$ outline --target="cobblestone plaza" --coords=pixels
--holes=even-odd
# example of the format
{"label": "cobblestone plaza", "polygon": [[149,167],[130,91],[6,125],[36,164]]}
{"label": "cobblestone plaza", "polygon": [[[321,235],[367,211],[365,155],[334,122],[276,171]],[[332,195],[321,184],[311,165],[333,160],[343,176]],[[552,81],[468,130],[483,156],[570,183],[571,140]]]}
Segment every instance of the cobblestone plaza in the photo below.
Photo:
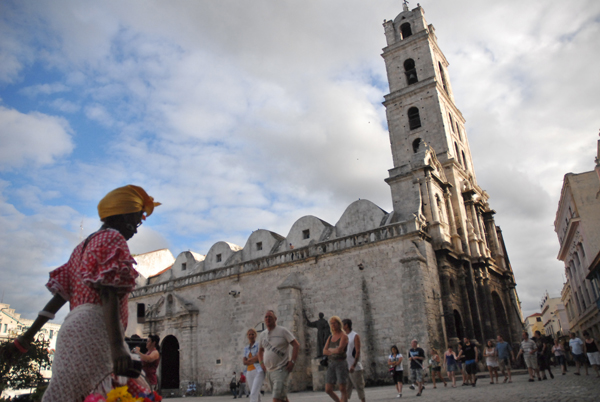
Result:
{"label": "cobblestone plaza", "polygon": [[[491,385],[487,376],[480,375],[476,387],[458,385],[456,389],[437,384],[437,389],[433,389],[432,383],[428,383],[421,397],[416,397],[416,391],[410,390],[407,385],[404,386],[402,398],[397,398],[394,386],[371,387],[366,389],[366,402],[402,400],[416,400],[420,402],[433,401],[447,401],[474,402],[484,401],[488,402],[545,401],[600,401],[600,378],[596,378],[595,373],[590,368],[590,375],[575,376],[570,372],[563,376],[559,375],[553,380],[528,382],[528,376],[524,375],[513,376],[513,383]],[[308,391],[289,394],[290,402],[327,402],[332,400],[323,392],[313,392]],[[231,395],[222,396],[186,398],[187,402],[216,401],[224,401],[233,399]],[[268,402],[272,401],[270,393],[262,397],[262,402]],[[351,402],[358,401],[356,394],[352,394]]]}

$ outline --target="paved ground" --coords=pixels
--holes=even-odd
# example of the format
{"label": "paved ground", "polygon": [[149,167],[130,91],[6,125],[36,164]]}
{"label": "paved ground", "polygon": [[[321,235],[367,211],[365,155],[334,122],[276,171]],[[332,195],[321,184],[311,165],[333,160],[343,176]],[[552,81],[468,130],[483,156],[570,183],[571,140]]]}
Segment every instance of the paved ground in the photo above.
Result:
{"label": "paved ground", "polygon": [[[401,399],[397,399],[394,387],[390,386],[366,388],[366,398],[367,402],[384,401],[413,400],[420,402],[434,401],[487,402],[550,401],[600,401],[600,378],[596,378],[595,373],[590,369],[590,375],[575,376],[570,372],[563,376],[559,374],[554,380],[550,379],[541,382],[529,383],[527,376],[523,375],[514,376],[512,384],[504,383],[491,385],[488,377],[480,376],[476,387],[458,385],[457,388],[438,386],[435,390],[429,382],[421,397],[416,397],[416,392],[405,386],[403,390],[403,395]],[[328,402],[332,400],[323,392],[300,392],[290,394],[290,402]],[[212,402],[233,400],[232,396],[215,396],[211,397],[187,397],[185,402]],[[261,402],[271,402],[270,395],[266,393]],[[355,392],[350,402],[358,402]],[[242,402],[249,399],[243,398]]]}

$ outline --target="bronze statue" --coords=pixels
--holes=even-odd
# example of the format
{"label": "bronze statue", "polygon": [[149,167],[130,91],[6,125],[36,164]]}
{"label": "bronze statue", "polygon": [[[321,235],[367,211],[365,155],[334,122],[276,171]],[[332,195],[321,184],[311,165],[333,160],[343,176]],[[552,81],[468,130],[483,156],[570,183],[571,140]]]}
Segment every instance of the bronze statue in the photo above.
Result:
{"label": "bronze statue", "polygon": [[304,315],[307,322],[307,326],[313,328],[317,328],[317,354],[316,358],[323,357],[323,350],[325,346],[326,342],[328,338],[331,334],[330,327],[328,321],[324,317],[324,313],[319,313],[319,318],[317,321],[311,322],[306,315],[306,313],[304,310]]}

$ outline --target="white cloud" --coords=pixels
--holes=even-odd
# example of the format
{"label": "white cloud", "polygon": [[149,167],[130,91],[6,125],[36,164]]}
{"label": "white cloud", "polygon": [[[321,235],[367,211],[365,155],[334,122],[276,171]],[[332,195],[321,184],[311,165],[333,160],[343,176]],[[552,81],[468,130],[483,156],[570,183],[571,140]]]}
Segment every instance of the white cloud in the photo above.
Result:
{"label": "white cloud", "polygon": [[80,105],[74,102],[69,101],[62,98],[58,98],[50,102],[51,108],[52,107],[57,110],[66,113],[73,113],[77,112],[81,109]]}
{"label": "white cloud", "polygon": [[69,91],[71,89],[62,83],[58,82],[48,84],[42,84],[24,87],[19,92],[23,94],[31,97],[35,97],[41,95],[49,95],[57,93]]}
{"label": "white cloud", "polygon": [[37,166],[53,163],[56,158],[66,155],[74,149],[70,134],[71,130],[68,122],[63,118],[46,115],[38,112],[23,114],[16,110],[0,106],[0,169],[15,167],[21,167],[26,164]]}

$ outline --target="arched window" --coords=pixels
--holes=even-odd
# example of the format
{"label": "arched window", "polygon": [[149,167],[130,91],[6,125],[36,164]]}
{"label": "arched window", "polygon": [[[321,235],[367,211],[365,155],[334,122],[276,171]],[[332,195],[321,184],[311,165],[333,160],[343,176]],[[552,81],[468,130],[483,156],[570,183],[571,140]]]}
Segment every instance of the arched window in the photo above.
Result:
{"label": "arched window", "polygon": [[463,140],[462,139],[461,131],[459,126],[457,122],[456,123],[456,131],[458,135],[459,139],[462,143]]}
{"label": "arched window", "polygon": [[460,153],[457,143],[455,141],[454,146],[455,144],[456,158],[459,164],[463,163],[461,162]]}
{"label": "arched window", "polygon": [[418,138],[414,140],[412,144],[414,154],[415,153],[417,153],[422,139]]}
{"label": "arched window", "polygon": [[455,132],[454,122],[453,121],[452,116],[449,112],[450,125],[453,132]]}
{"label": "arched window", "polygon": [[402,38],[403,39],[405,39],[411,36],[412,34],[412,32],[410,24],[408,22],[406,23],[405,23],[400,26],[400,30]]}
{"label": "arched window", "polygon": [[461,151],[463,160],[463,164],[465,168],[466,169],[467,169],[467,165],[468,167],[464,151]]}
{"label": "arched window", "polygon": [[405,74],[407,79],[407,84],[410,85],[418,82],[417,74],[414,61],[413,59],[407,59],[404,63]]}
{"label": "arched window", "polygon": [[448,94],[448,90],[446,82],[444,70],[441,64],[441,62],[438,62],[440,77],[441,75],[442,84],[444,89]]}
{"label": "arched window", "polygon": [[411,107],[408,111],[409,128],[412,130],[421,127],[421,123],[419,111],[417,107]]}

